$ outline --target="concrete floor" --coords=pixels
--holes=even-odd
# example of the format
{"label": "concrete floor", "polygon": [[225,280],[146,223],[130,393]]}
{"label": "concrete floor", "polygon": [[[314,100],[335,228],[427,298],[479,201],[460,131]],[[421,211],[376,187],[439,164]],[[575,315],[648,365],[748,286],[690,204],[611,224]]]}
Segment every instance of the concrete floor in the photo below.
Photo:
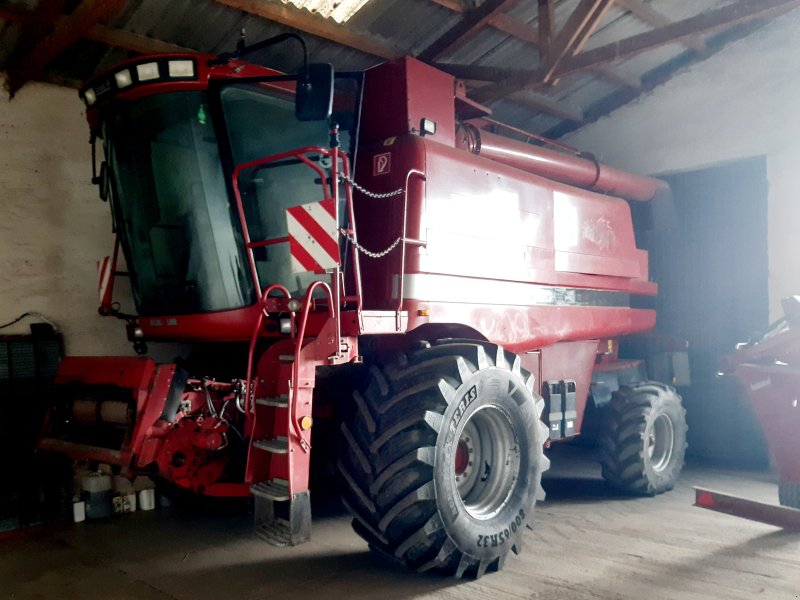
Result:
{"label": "concrete floor", "polygon": [[489,598],[546,599],[751,599],[800,599],[800,534],[692,507],[694,484],[777,504],[777,488],[767,475],[688,467],[677,489],[658,498],[626,499],[611,493],[599,478],[599,468],[584,459],[585,450],[569,449],[558,454],[545,484],[549,499],[536,507],[536,531],[528,531],[523,556],[509,558],[504,571],[466,582],[407,572],[372,555],[350,528],[348,516],[334,508],[314,520],[313,542],[291,549],[272,548],[254,538],[247,514],[212,516],[165,508],[103,521],[68,526],[0,541],[0,599],[116,600],[120,599],[157,600],[347,598],[484,600]]}

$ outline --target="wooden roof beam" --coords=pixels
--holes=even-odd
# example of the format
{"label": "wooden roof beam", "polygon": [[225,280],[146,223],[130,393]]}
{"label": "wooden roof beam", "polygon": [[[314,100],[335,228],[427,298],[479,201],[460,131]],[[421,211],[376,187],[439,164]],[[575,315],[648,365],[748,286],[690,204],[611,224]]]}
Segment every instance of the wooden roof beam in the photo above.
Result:
{"label": "wooden roof beam", "polygon": [[[488,81],[497,82],[507,78],[519,76],[524,71],[511,69],[474,65],[468,65],[448,63],[437,63],[437,67],[461,79],[477,81]],[[503,13],[495,16],[488,21],[491,26],[515,38],[536,46],[540,51],[544,44],[541,40],[541,30],[520,21]],[[628,88],[637,90],[642,86],[639,79],[611,66],[601,66],[594,70],[601,76],[610,81]],[[549,12],[553,7],[553,0],[540,0],[540,9],[546,12],[544,18],[540,13],[539,24],[547,20]],[[457,0],[430,0],[437,4],[455,10],[454,6],[462,6]]]}
{"label": "wooden roof beam", "polygon": [[[197,50],[181,46],[157,39],[120,29],[113,28],[100,24],[95,24],[84,34],[83,38],[111,46],[143,54],[183,52],[197,52]],[[35,13],[17,10],[0,9],[0,19],[18,23],[24,22]],[[57,24],[67,18],[59,17]]]}
{"label": "wooden roof beam", "polygon": [[60,17],[66,0],[54,0],[50,2],[39,2],[34,10],[26,15],[20,22],[20,34],[8,60],[8,65],[13,66],[33,47],[44,39],[52,30]]}
{"label": "wooden roof beam", "polygon": [[283,4],[266,2],[262,0],[215,0],[218,4],[243,11],[283,25],[302,32],[310,34],[359,51],[370,55],[390,60],[405,55],[402,51],[388,43],[377,40],[373,37],[351,31],[348,27],[342,26],[300,10]]}
{"label": "wooden roof beam", "polygon": [[606,64],[619,59],[628,58],[649,50],[680,41],[695,35],[723,30],[757,19],[774,17],[800,6],[800,0],[739,0],[738,2],[679,21],[626,39],[593,49],[564,61],[559,70],[559,75],[567,74]]}
{"label": "wooden roof beam", "polygon": [[518,39],[537,46],[539,45],[539,40],[535,29],[519,20],[504,13],[496,15],[489,21],[489,25],[501,32]]}
{"label": "wooden roof beam", "polygon": [[571,56],[580,50],[615,0],[582,0],[570,16],[562,29],[554,39],[550,46],[544,48],[545,56],[542,80],[545,83],[552,81],[562,60]]}
{"label": "wooden roof beam", "polygon": [[84,37],[90,40],[142,54],[185,52],[198,52],[193,49],[184,47],[157,39],[124,30],[111,28],[99,24],[91,27]]}
{"label": "wooden roof beam", "polygon": [[468,10],[465,6],[462,0],[431,0],[432,2],[450,10],[461,13],[466,12]]}
{"label": "wooden roof beam", "polygon": [[[615,0],[615,4],[620,8],[630,13],[643,22],[657,28],[665,26],[671,23],[670,19],[665,16],[640,0]],[[690,37],[681,41],[684,45],[698,53],[699,55],[704,56],[708,53],[708,49],[704,41],[698,37]]]}
{"label": "wooden roof beam", "polygon": [[[563,60],[555,73],[559,77],[603,66],[616,60],[625,58],[697,35],[728,29],[749,21],[777,16],[799,6],[800,0],[738,0],[738,2],[679,21],[656,29],[605,45]],[[481,88],[474,95],[477,101],[486,102],[505,96],[527,87],[536,88],[542,85],[544,81],[545,70],[541,68],[530,71],[526,76],[514,76],[496,85]]]}
{"label": "wooden roof beam", "polygon": [[124,7],[126,0],[85,0],[76,8],[72,14],[59,20],[52,33],[43,39],[14,65],[7,69],[8,73],[6,84],[9,93],[12,97],[24,84],[39,75],[45,67],[58,57],[61,53],[83,36],[94,25],[110,18]]}
{"label": "wooden roof beam", "polygon": [[642,81],[640,77],[628,74],[619,69],[614,68],[606,65],[602,65],[592,68],[597,75],[622,87],[635,91],[641,90],[642,86]]}
{"label": "wooden roof beam", "polygon": [[465,13],[459,22],[418,54],[417,58],[427,62],[434,62],[447,52],[462,46],[475,38],[482,28],[487,25],[491,18],[508,10],[521,1],[519,0],[485,0],[481,5]]}
{"label": "wooden roof beam", "polygon": [[[539,43],[536,29],[525,23],[504,13],[493,14],[487,21],[487,24],[501,32],[505,33],[516,38],[538,46]],[[468,11],[460,0],[429,0],[432,2],[454,12],[463,13]]]}
{"label": "wooden roof beam", "polygon": [[538,43],[541,49],[548,49],[552,45],[555,29],[555,17],[554,12],[555,4],[555,0],[538,0],[538,35],[539,39]]}

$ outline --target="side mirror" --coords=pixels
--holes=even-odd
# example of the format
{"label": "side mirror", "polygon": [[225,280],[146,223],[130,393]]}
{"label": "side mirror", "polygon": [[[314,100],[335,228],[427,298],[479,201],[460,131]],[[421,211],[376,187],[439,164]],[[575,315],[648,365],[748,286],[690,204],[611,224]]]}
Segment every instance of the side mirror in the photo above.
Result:
{"label": "side mirror", "polygon": [[295,110],[296,118],[301,121],[315,121],[328,119],[331,115],[333,100],[333,77],[334,73],[332,65],[325,63],[317,63],[308,65],[307,69],[301,69],[298,77],[295,102]]}
{"label": "side mirror", "polygon": [[102,201],[108,201],[109,181],[108,167],[106,161],[102,161],[100,165],[100,171],[99,175],[92,178],[92,183],[99,186],[99,195]]}

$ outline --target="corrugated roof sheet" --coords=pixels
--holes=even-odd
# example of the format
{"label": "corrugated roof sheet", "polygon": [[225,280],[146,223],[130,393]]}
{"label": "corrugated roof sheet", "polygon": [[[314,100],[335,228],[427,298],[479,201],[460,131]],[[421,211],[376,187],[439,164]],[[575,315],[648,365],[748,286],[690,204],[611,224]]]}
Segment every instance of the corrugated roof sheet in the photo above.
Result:
{"label": "corrugated roof sheet", "polygon": [[[213,0],[129,0],[119,15],[106,24],[109,28],[163,41],[203,52],[218,53],[234,49],[243,29],[250,43],[290,30],[287,26],[232,8]],[[371,0],[345,27],[346,31],[396,48],[398,53],[419,54],[464,18],[465,13],[446,8],[444,0]],[[566,111],[585,111],[621,90],[621,80],[640,78],[666,64],[680,66],[680,58],[687,52],[685,44],[674,43],[608,64],[612,73],[593,70],[562,77],[555,86],[537,88],[536,93],[564,105]],[[487,24],[468,42],[444,52],[439,60],[443,64],[474,65],[494,68],[534,70],[541,64],[540,50],[528,42]],[[49,77],[59,81],[78,82],[134,53],[82,38],[61,54],[48,68]],[[654,26],[624,9],[625,4],[618,4],[608,10],[583,48],[589,50],[651,30]],[[314,61],[331,62],[338,70],[362,70],[384,60],[365,52],[335,43],[318,36],[305,34]],[[493,103],[496,114],[518,125],[524,125],[538,132],[580,125],[524,103],[515,103],[512,97]],[[19,39],[20,21],[2,15],[24,15],[36,9],[38,0],[0,0],[0,64],[5,64]],[[738,0],[697,0],[690,2],[667,0],[637,0],[645,8],[655,10],[672,23],[732,3]],[[515,20],[516,25],[538,31],[538,2],[523,0],[508,10],[507,15]],[[291,71],[299,65],[297,52],[290,45],[274,47],[262,58],[275,68]],[[555,6],[556,31],[564,27],[581,0],[558,0]],[[280,7],[289,14],[301,14],[277,0],[261,0],[263,6]],[[78,0],[70,0],[68,10],[78,5]],[[476,3],[466,0],[465,7]],[[309,19],[320,19],[305,13]]]}

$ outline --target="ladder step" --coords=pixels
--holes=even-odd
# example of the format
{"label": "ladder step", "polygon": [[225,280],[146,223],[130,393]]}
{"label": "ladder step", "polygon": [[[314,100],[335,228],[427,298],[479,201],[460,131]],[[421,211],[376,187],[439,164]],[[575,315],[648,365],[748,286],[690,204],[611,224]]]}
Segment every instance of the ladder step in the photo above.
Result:
{"label": "ladder step", "polygon": [[274,479],[251,485],[250,490],[253,495],[274,501],[288,501],[291,497],[287,481]]}
{"label": "ladder step", "polygon": [[284,394],[276,397],[272,397],[256,398],[256,405],[278,407],[284,408],[288,407],[288,394]]}
{"label": "ladder step", "polygon": [[256,536],[261,539],[272,545],[279,546],[286,546],[291,544],[291,531],[289,522],[281,519],[276,520],[261,524],[255,530]]}
{"label": "ladder step", "polygon": [[253,442],[253,446],[265,451],[278,454],[284,454],[288,453],[289,447],[288,439],[285,437],[277,437],[279,438],[271,439],[257,440]]}

